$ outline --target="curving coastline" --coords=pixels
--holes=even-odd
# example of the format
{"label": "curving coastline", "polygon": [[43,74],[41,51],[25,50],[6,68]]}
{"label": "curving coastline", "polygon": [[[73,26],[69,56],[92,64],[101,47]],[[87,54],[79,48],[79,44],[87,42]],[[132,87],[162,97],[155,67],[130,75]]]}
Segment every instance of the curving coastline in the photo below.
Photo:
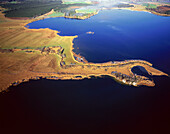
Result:
{"label": "curving coastline", "polygon": [[[4,21],[0,23],[0,32],[1,37],[0,41],[1,45],[0,54],[1,59],[0,60],[2,64],[0,66],[1,70],[0,71],[0,92],[4,91],[10,86],[15,86],[23,82],[29,81],[31,79],[37,79],[41,78],[54,79],[56,80],[61,79],[73,79],[77,80],[86,78],[90,78],[90,76],[98,76],[107,75],[112,77],[118,81],[125,84],[135,86],[145,85],[146,86],[153,86],[155,85],[154,81],[149,80],[147,77],[137,75],[132,73],[131,69],[136,66],[142,66],[147,70],[150,75],[169,75],[152,67],[152,64],[146,61],[140,60],[131,60],[119,61],[103,63],[89,63],[85,58],[73,53],[73,40],[78,36],[59,36],[58,31],[47,29],[31,29],[24,27],[29,23],[43,18],[45,16],[28,20],[17,20],[6,18],[0,12],[0,18]],[[28,42],[29,39],[32,42]]]}
{"label": "curving coastline", "polygon": [[[166,14],[157,12],[156,11],[147,9],[143,6],[139,4],[133,4],[135,3],[131,4],[132,5],[134,6],[132,7],[119,7],[107,8],[103,8],[104,10],[107,9],[124,9],[134,11],[141,11],[150,13],[160,16],[164,16],[169,17],[170,15],[170,14]],[[169,7],[169,4],[156,3],[154,4],[158,4],[160,6],[168,5]],[[155,2],[149,2],[151,4]]]}

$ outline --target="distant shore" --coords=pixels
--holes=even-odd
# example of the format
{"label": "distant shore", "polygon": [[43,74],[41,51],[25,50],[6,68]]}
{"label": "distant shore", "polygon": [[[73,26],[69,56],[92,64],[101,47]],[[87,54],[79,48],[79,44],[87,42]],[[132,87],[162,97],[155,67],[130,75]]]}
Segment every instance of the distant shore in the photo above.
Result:
{"label": "distant shore", "polygon": [[[170,14],[166,14],[155,12],[156,11],[147,10],[144,6],[135,4],[130,4],[134,6],[132,7],[118,7],[108,8],[104,8],[104,10],[107,9],[122,9],[123,10],[124,9],[134,11],[142,11],[147,12],[160,16],[168,16],[166,17],[170,16]],[[163,4],[161,5],[165,5],[167,4]],[[168,3],[168,5],[169,5],[169,4]]]}

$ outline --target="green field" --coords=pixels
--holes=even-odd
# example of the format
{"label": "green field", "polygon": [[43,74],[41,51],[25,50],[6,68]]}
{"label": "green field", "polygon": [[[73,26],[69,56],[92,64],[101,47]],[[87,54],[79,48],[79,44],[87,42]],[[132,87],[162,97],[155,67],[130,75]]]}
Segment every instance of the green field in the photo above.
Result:
{"label": "green field", "polygon": [[146,7],[144,8],[148,8],[153,9],[157,8],[157,5],[153,4],[145,3],[142,5]]}
{"label": "green field", "polygon": [[54,12],[51,14],[47,16],[50,17],[60,17],[64,16],[64,13],[60,12]]}
{"label": "green field", "polygon": [[19,2],[15,1],[12,1],[8,3],[14,4],[17,4]]}
{"label": "green field", "polygon": [[91,4],[91,2],[87,2],[79,1],[81,2],[77,1],[72,1],[68,2],[70,1],[66,1],[62,3],[65,4]]}
{"label": "green field", "polygon": [[96,9],[76,9],[76,13],[89,13],[87,14],[91,13],[95,13],[96,11]]}

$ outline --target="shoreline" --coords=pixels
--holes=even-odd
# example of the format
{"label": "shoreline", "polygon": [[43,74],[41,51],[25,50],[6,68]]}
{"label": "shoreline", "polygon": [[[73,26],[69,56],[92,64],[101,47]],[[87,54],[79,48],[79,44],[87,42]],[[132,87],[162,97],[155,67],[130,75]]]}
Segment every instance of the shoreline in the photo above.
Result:
{"label": "shoreline", "polygon": [[[40,33],[44,32],[48,35],[47,33],[51,34],[51,38],[49,35],[45,38],[60,39],[61,44],[66,39],[68,44],[69,42],[69,46],[61,45],[62,48],[59,52],[57,47],[59,47],[56,42],[55,46],[50,47],[46,46],[42,52],[42,50],[28,49],[22,50],[24,49],[11,49],[15,52],[9,53],[12,54],[19,56],[18,55],[26,54],[29,58],[30,54],[34,59],[34,54],[39,57],[32,64],[32,61],[27,63],[29,66],[20,70],[17,69],[16,71],[10,70],[6,67],[4,68],[4,72],[1,72],[0,92],[7,90],[8,87],[12,86],[16,86],[21,83],[34,79],[36,80],[42,78],[58,80],[59,79],[64,80],[68,79],[75,80],[80,80],[86,78],[90,78],[90,76],[101,77],[99,76],[105,75],[109,76],[124,84],[128,85],[137,86],[143,85],[148,86],[154,86],[155,84],[154,82],[147,79],[147,77],[136,75],[132,73],[131,69],[136,66],[142,66],[147,70],[149,74],[154,75],[164,75],[168,76],[168,74],[162,72],[152,67],[152,64],[146,61],[140,60],[131,60],[119,61],[103,63],[89,63],[85,58],[80,55],[75,54],[73,51],[74,47],[73,40],[79,36],[62,36],[58,35],[58,31],[47,28],[43,29],[29,29],[26,25],[30,23],[41,19],[41,16],[39,19],[35,18],[36,19],[25,20],[25,22],[18,22],[19,26],[16,30],[19,28],[24,29],[24,31],[21,31],[21,35],[24,32],[32,32],[32,34],[37,32]],[[56,61],[58,62],[53,69],[49,68],[50,63],[47,65],[43,62],[49,59],[54,62],[53,65]],[[75,60],[74,56],[84,59],[83,62]],[[9,54],[8,52],[0,52],[1,55],[5,55]],[[61,50],[66,51],[67,52],[65,56]],[[28,51],[33,51],[33,53],[26,52]],[[21,63],[20,68],[24,65]],[[14,64],[12,67],[16,68]],[[4,19],[9,19],[8,17]],[[15,19],[11,21],[16,21]],[[10,57],[15,58],[16,57]],[[9,25],[10,26],[11,22]]]}

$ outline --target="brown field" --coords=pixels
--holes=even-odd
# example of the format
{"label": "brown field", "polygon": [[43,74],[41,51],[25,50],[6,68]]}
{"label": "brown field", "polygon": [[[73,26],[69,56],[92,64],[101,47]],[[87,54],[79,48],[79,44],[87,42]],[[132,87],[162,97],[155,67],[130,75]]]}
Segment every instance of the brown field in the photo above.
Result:
{"label": "brown field", "polygon": [[[28,19],[24,20],[5,18],[1,12],[0,15],[0,76],[0,92],[6,90],[9,86],[13,85],[17,85],[22,82],[29,81],[29,79],[39,79],[40,77],[50,79],[79,79],[88,78],[93,75],[95,76],[108,75],[112,77],[121,82],[124,78],[120,76],[118,77],[112,72],[115,71],[123,75],[127,75],[129,80],[130,79],[134,81],[134,86],[144,85],[149,86],[154,86],[154,81],[149,80],[145,77],[139,76],[135,76],[130,70],[135,66],[141,66],[145,68],[150,74],[155,75],[168,75],[152,67],[152,64],[146,61],[138,60],[131,60],[119,62],[111,62],[99,64],[89,63],[84,59],[85,63],[78,61],[74,59],[72,50],[73,48],[73,39],[78,36],[59,36],[57,31],[52,30],[48,29],[29,29],[24,26],[29,23],[37,20],[44,17],[43,16],[33,19]],[[132,85],[131,82],[124,82],[125,84]],[[81,58],[83,58],[79,55],[75,55]]]}
{"label": "brown field", "polygon": [[149,12],[156,15],[163,16],[170,16],[170,14],[166,14],[162,13],[159,12],[159,8],[163,9],[161,10],[166,10],[166,11],[170,9],[168,8],[162,7],[165,6],[170,6],[170,4],[165,4],[154,2],[149,2],[147,3],[158,5],[158,12],[157,10],[153,11],[155,10],[148,10],[144,7],[146,6],[134,4],[130,4],[134,6],[135,7],[131,7],[123,8],[114,7],[111,9],[126,9],[134,11],[142,11]]}

